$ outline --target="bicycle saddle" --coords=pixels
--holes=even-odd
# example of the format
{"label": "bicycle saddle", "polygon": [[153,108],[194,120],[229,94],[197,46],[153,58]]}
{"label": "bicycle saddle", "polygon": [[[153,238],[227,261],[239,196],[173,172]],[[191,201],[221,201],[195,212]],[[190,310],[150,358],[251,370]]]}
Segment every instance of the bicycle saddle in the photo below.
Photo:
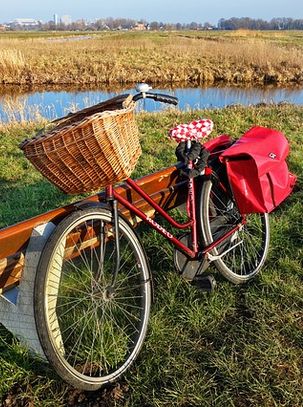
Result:
{"label": "bicycle saddle", "polygon": [[173,139],[179,143],[183,141],[191,140],[192,141],[198,141],[203,138],[207,137],[211,132],[213,128],[213,124],[212,120],[208,119],[202,119],[196,120],[191,122],[187,124],[180,124],[174,128],[169,131],[169,137]]}

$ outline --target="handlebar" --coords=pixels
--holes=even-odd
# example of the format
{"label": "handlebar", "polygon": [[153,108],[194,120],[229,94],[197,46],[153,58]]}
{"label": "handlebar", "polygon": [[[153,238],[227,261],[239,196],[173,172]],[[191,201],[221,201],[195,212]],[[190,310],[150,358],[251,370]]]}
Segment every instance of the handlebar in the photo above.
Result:
{"label": "handlebar", "polygon": [[170,95],[163,94],[157,93],[142,92],[133,96],[133,99],[135,102],[141,99],[147,98],[155,100],[155,101],[170,104],[177,105],[178,103],[178,98]]}

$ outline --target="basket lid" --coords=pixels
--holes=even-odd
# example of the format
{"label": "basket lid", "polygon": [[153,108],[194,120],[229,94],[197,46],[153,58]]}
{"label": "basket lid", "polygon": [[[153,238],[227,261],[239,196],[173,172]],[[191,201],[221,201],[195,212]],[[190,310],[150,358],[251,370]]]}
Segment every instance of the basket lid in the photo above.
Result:
{"label": "basket lid", "polygon": [[129,94],[123,94],[100,103],[81,110],[74,113],[70,113],[66,116],[52,121],[46,126],[39,130],[35,136],[24,140],[19,144],[19,148],[23,150],[30,144],[36,143],[42,141],[56,133],[63,131],[64,132],[69,129],[79,125],[87,120],[91,120],[94,116],[107,113],[112,114],[119,114],[119,110],[132,109],[134,108],[133,96]]}

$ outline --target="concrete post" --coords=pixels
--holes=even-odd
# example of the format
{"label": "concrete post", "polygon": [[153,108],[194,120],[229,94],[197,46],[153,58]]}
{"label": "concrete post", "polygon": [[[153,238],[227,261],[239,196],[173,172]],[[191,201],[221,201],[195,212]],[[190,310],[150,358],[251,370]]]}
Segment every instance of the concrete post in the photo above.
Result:
{"label": "concrete post", "polygon": [[45,356],[39,341],[35,323],[33,297],[34,299],[34,284],[36,272],[42,250],[49,236],[55,227],[54,223],[47,223],[34,228],[26,251],[24,268],[22,277],[19,286],[8,291],[0,296],[0,321],[4,326],[24,343],[29,349],[45,359]]}

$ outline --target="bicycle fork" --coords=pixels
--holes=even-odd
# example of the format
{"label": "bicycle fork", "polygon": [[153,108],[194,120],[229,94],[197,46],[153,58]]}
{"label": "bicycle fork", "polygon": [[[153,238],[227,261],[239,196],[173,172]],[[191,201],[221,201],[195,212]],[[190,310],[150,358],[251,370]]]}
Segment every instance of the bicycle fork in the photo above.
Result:
{"label": "bicycle fork", "polygon": [[114,289],[117,277],[120,267],[120,248],[119,227],[119,223],[118,204],[117,200],[113,197],[113,188],[114,187],[110,186],[106,188],[106,197],[111,207],[111,211],[113,227],[113,234],[115,242],[115,266],[113,267],[112,280],[110,286],[107,287],[108,294],[112,293]]}

